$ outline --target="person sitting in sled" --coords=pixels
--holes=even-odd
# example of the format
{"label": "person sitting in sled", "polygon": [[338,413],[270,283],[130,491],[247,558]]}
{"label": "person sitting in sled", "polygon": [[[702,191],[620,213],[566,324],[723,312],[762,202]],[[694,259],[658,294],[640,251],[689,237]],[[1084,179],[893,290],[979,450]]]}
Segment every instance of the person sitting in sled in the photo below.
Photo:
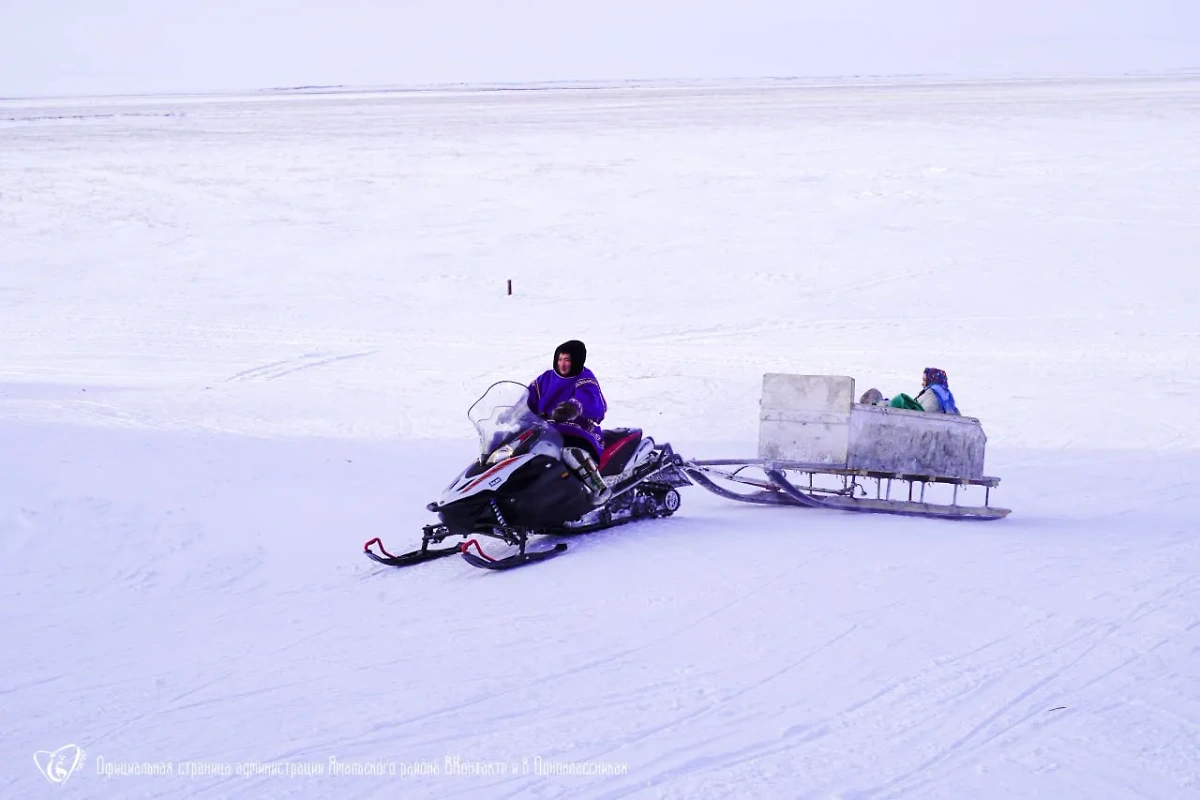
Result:
{"label": "person sitting in sled", "polygon": [[946,371],[936,368],[925,368],[923,375],[923,386],[922,390],[915,399],[924,411],[932,413],[943,413],[955,415],[960,415],[953,395],[949,389]]}
{"label": "person sitting in sled", "polygon": [[902,393],[887,401],[877,389],[869,389],[860,399],[860,403],[874,405],[887,405],[894,408],[923,411],[930,413],[945,413],[955,415],[960,415],[953,395],[949,389],[946,371],[936,368],[925,368],[923,375],[922,391],[914,398]]}
{"label": "person sitting in sled", "polygon": [[603,450],[603,435],[599,424],[605,417],[607,404],[595,375],[585,367],[586,347],[580,340],[570,340],[558,346],[554,352],[553,367],[540,375],[528,386],[528,405],[533,412],[550,421],[564,438],[563,461],[577,474],[592,493],[594,505],[602,505],[612,494],[600,474],[597,461]]}

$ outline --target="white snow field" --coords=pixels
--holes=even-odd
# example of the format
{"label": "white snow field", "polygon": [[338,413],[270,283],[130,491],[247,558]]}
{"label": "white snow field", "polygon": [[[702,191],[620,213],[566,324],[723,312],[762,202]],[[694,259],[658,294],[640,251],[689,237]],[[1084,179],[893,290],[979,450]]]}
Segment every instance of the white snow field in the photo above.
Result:
{"label": "white snow field", "polygon": [[[968,82],[753,82],[484,91],[261,94],[0,101],[0,797],[444,798],[1184,798],[1200,796],[1200,284],[1200,77]],[[362,542],[379,535],[394,553],[417,545],[426,505],[476,453],[465,409],[494,379],[532,380],[566,338],[583,338],[610,405],[609,426],[636,425],[688,457],[754,457],[762,373],[844,374],[889,393],[917,390],[924,366],[946,368],[963,413],[983,419],[1006,520],[983,524],[738,505],[687,487],[677,516],[575,539],[562,558],[503,574],[475,570],[457,557],[397,571],[366,560]]]}

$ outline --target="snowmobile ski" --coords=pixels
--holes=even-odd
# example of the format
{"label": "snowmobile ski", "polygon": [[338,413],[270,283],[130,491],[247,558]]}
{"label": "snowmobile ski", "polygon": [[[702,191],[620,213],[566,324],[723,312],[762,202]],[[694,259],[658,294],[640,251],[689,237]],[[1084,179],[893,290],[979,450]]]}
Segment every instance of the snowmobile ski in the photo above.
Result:
{"label": "snowmobile ski", "polygon": [[[493,558],[484,552],[476,539],[471,539],[461,544],[461,555],[466,562],[475,567],[492,570],[506,570],[547,560],[561,554],[567,550],[567,544],[561,542],[546,550],[527,551],[523,549],[518,553],[502,558]],[[470,546],[474,546],[478,554],[470,551]]]}
{"label": "snowmobile ski", "polygon": [[[427,545],[432,541],[441,541],[425,536],[420,549],[399,555],[393,555],[384,548],[380,538],[376,537],[365,543],[364,552],[367,556],[378,563],[388,566],[399,567],[410,566],[445,557],[460,552],[460,548],[456,546],[430,549]],[[377,545],[381,555],[376,553],[371,549],[371,545]]]}

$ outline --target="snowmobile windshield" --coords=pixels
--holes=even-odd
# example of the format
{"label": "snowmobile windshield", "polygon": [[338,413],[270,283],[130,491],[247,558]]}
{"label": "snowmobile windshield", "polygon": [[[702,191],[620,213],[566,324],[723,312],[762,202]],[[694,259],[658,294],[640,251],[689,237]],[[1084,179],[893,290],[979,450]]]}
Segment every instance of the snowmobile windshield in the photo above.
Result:
{"label": "snowmobile windshield", "polygon": [[535,427],[546,431],[549,427],[528,407],[528,388],[523,384],[505,381],[493,385],[469,408],[468,417],[478,432],[480,439],[481,455],[487,456],[521,433]]}

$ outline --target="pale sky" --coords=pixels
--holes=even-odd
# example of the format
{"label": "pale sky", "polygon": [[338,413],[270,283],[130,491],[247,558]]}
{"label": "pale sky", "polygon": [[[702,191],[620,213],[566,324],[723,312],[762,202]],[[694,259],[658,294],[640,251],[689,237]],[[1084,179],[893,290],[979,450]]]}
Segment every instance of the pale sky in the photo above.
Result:
{"label": "pale sky", "polygon": [[999,0],[985,4],[964,0],[694,0],[622,0],[505,2],[501,0],[337,0],[0,0],[0,96],[235,90],[304,85],[411,85],[585,80],[929,74],[971,77],[1107,75],[1200,68],[1200,0]]}

